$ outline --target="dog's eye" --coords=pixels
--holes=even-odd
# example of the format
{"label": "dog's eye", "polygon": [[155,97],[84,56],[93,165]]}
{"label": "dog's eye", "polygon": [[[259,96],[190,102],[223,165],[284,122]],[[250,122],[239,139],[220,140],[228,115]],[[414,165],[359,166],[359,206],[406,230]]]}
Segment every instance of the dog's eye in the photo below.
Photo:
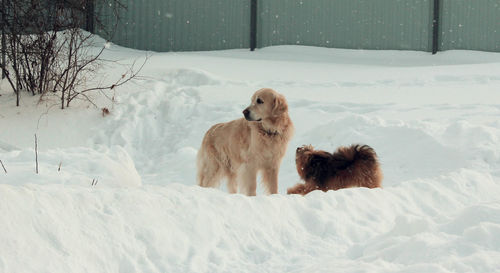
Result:
{"label": "dog's eye", "polygon": [[263,104],[264,102],[259,98],[258,97],[256,101],[257,103],[258,104]]}

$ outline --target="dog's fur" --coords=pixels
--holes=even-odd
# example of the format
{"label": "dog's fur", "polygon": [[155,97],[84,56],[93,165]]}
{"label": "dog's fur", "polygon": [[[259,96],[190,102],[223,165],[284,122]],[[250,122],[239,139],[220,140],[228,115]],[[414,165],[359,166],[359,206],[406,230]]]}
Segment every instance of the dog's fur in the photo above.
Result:
{"label": "dog's fur", "polygon": [[363,187],[372,188],[381,187],[383,175],[375,151],[370,147],[366,145],[352,145],[348,147],[339,147],[333,154],[320,150],[316,150],[310,145],[297,148],[296,155],[296,167],[299,175],[305,182],[288,189],[287,194],[300,194],[304,195],[312,191],[317,190],[325,191],[353,187]]}
{"label": "dog's fur", "polygon": [[261,171],[263,183],[268,193],[273,194],[278,193],[278,172],[289,141],[293,134],[293,124],[288,114],[288,105],[284,96],[269,88],[264,88],[255,92],[251,99],[251,104],[243,112],[245,117],[225,123],[220,123],[213,126],[206,132],[197,156],[197,177],[199,185],[205,187],[218,187],[223,178],[227,178],[228,192],[233,193],[239,192],[248,195],[256,195],[257,175]]}

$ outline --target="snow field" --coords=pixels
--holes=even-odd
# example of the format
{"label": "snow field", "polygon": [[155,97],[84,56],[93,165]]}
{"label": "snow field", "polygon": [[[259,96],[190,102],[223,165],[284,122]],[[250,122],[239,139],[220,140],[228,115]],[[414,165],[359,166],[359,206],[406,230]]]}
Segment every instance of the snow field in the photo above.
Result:
{"label": "snow field", "polygon": [[[10,95],[2,90],[0,101],[0,158],[6,165],[8,174],[0,173],[0,229],[0,272],[400,272],[498,272],[500,268],[500,137],[499,54],[451,51],[434,56],[415,52],[380,52],[337,50],[293,46],[266,48],[253,53],[240,50],[209,52],[153,54],[142,73],[142,77],[116,91],[114,104],[96,95],[96,103],[110,109],[111,115],[102,118],[98,110],[81,105],[69,110],[46,109],[45,105],[34,106],[28,97],[20,110],[11,106]],[[225,189],[205,189],[195,186],[195,157],[204,133],[213,124],[239,118],[254,91],[262,87],[272,87],[287,97],[296,132],[281,166],[279,195],[250,197],[226,194]],[[349,189],[332,192],[314,192],[304,197],[285,195],[286,189],[299,181],[295,168],[294,148],[307,143],[328,151],[352,143],[367,143],[379,154],[385,176],[383,189]],[[144,53],[112,46],[109,57],[131,61]],[[33,133],[39,136],[40,175],[34,174]]]}

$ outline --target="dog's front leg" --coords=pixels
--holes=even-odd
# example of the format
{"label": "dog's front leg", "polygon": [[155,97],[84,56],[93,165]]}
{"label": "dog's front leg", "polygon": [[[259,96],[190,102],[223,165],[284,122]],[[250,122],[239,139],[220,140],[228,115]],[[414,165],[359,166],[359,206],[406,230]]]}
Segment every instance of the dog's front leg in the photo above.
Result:
{"label": "dog's front leg", "polygon": [[277,194],[278,192],[278,178],[279,166],[275,168],[265,169],[263,172],[263,183],[265,186],[269,194]]}
{"label": "dog's front leg", "polygon": [[241,180],[239,184],[240,193],[250,196],[256,196],[257,178],[257,171],[255,167],[247,165],[246,165],[242,167],[240,180]]}

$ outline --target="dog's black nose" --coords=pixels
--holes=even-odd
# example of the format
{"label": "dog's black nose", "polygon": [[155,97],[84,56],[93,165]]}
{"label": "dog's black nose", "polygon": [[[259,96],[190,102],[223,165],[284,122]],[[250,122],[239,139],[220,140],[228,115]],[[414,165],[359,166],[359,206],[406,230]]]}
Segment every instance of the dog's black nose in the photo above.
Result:
{"label": "dog's black nose", "polygon": [[247,118],[248,120],[248,117],[249,113],[250,113],[248,109],[245,109],[243,112],[243,113],[246,119]]}

